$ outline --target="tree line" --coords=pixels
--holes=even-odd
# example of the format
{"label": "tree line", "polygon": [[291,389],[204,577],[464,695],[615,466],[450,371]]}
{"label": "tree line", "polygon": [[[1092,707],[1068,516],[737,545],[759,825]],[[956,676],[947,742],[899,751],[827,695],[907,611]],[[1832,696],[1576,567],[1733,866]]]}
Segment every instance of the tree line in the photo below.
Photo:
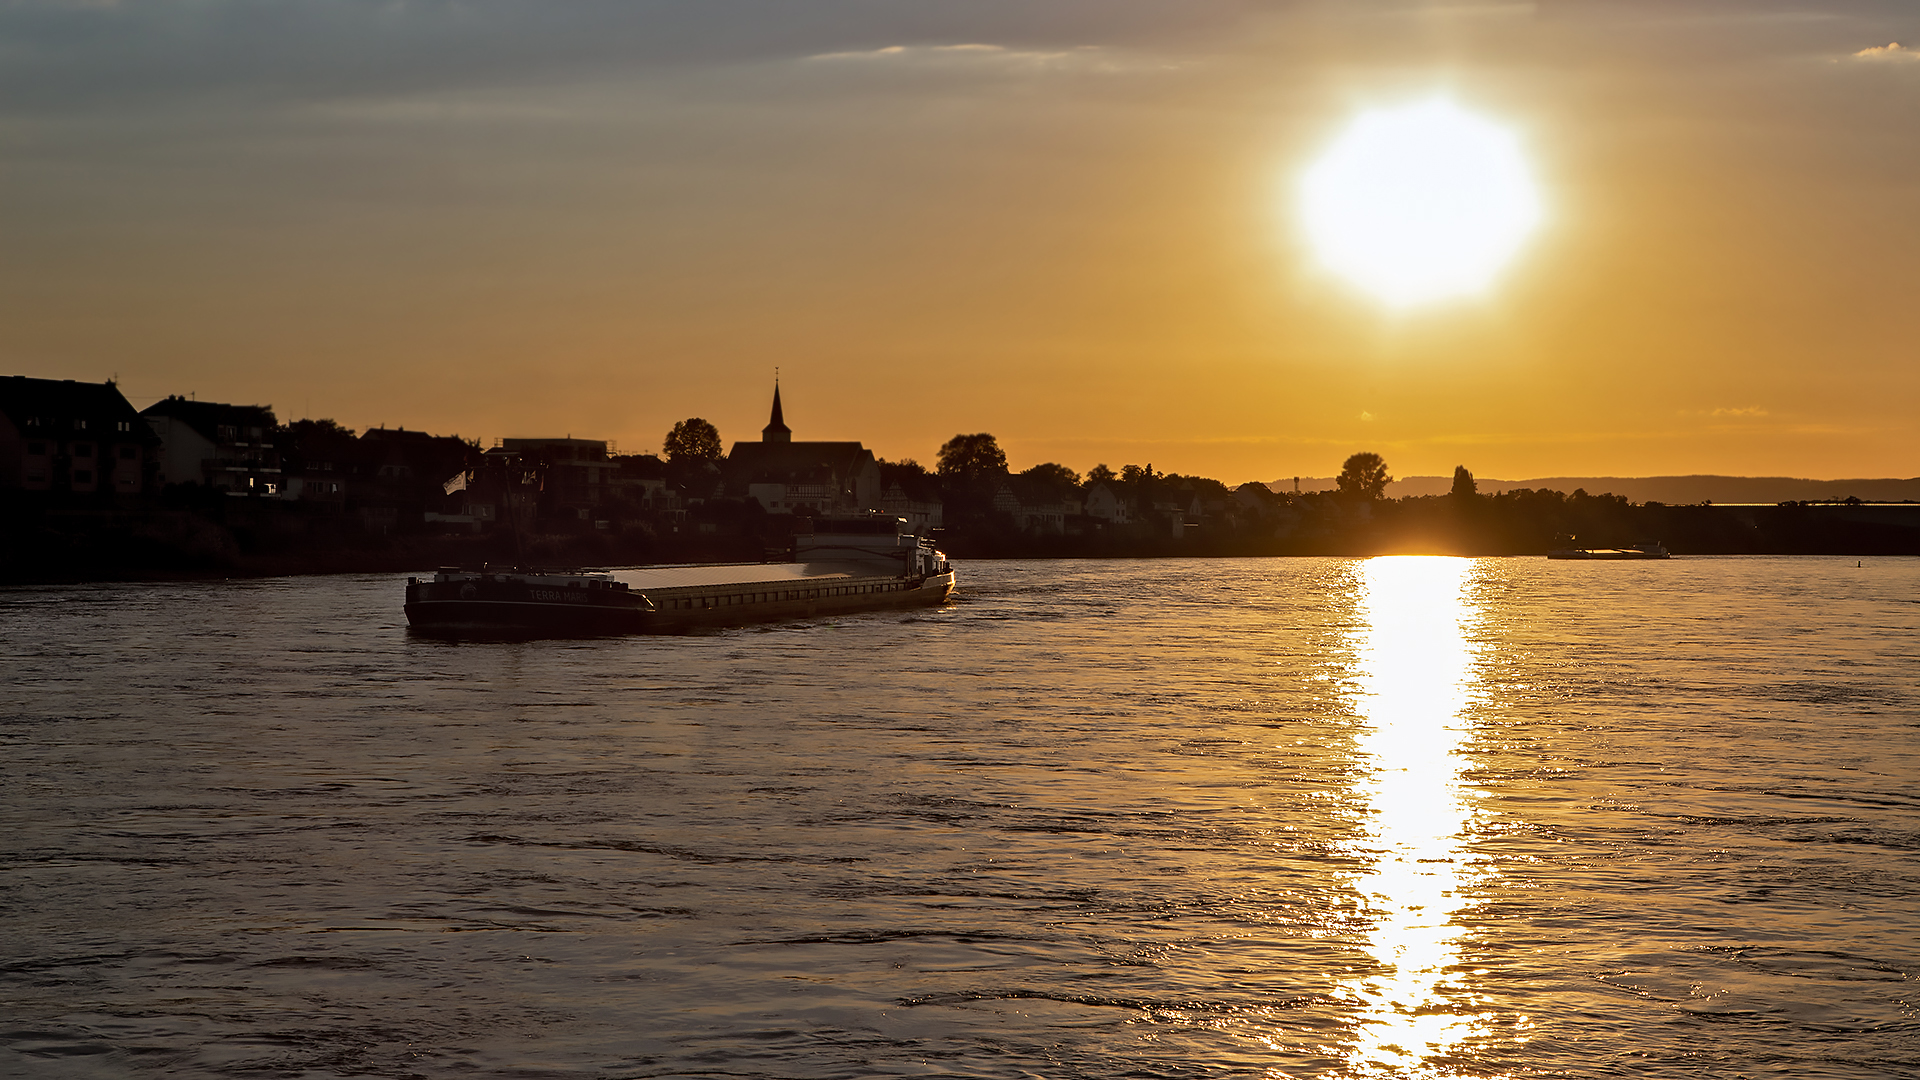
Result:
{"label": "tree line", "polygon": [[[1369,555],[1387,553],[1540,554],[1559,546],[1610,547],[1657,539],[1679,553],[1920,553],[1920,532],[1905,526],[1850,520],[1803,506],[1766,507],[1744,516],[1713,507],[1631,503],[1624,495],[1520,488],[1483,496],[1469,467],[1456,465],[1447,495],[1386,498],[1393,477],[1383,455],[1364,450],[1345,457],[1328,492],[1277,492],[1263,482],[1230,486],[1214,478],[1158,472],[1149,464],[1097,464],[1084,473],[1052,460],[1015,471],[991,432],[958,433],[939,446],[930,469],[913,458],[880,462],[885,482],[932,493],[945,504],[945,546],[955,556]],[[1082,515],[1057,532],[1040,531],[993,505],[1003,487],[1020,498],[1084,503],[1099,484],[1128,502],[1134,515],[1124,527]],[[690,418],[669,431],[662,450],[669,462],[717,461],[721,455],[719,435],[706,421]]]}
{"label": "tree line", "polygon": [[[1449,494],[1388,499],[1389,463],[1370,450],[1349,455],[1329,491],[1277,492],[1263,482],[1230,486],[1213,478],[1158,472],[1151,464],[1095,465],[1083,474],[1057,461],[1013,471],[993,434],[958,433],[940,446],[930,469],[912,458],[880,462],[883,484],[943,507],[942,547],[956,557],[1366,556],[1378,554],[1539,555],[1559,545],[1607,547],[1658,539],[1678,554],[1920,554],[1920,527],[1831,507],[1796,504],[1741,509],[1632,503],[1618,494],[1517,489],[1482,496],[1468,467],[1457,466]],[[755,560],[780,547],[795,523],[720,490],[722,444],[716,427],[696,416],[675,424],[662,441],[661,453],[613,458],[621,475],[664,482],[685,496],[672,522],[638,506],[608,507],[611,529],[569,513],[547,516],[531,503],[518,510],[518,529],[455,534],[422,525],[370,528],[352,516],[272,499],[238,498],[188,485],[168,489],[147,505],[111,510],[16,499],[0,517],[0,580],[76,580],[150,576],[403,570],[480,561],[608,565],[658,561]],[[328,461],[332,476],[356,478],[379,501],[432,506],[449,475],[480,460],[477,443],[397,431],[372,441],[409,454],[407,476],[375,468],[378,448],[331,421],[303,421],[284,427],[279,442],[291,475]]]}

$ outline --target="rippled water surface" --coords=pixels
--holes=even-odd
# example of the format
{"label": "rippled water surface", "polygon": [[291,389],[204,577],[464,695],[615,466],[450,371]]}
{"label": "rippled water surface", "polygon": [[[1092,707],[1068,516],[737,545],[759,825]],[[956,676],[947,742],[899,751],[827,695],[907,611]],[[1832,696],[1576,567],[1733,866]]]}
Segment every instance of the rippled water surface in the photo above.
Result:
{"label": "rippled water surface", "polygon": [[39,1077],[1397,1076],[1874,1077],[1920,1074],[1920,560],[1751,559],[1612,564],[1433,559],[970,563],[951,607],[668,639],[456,644],[409,636],[399,610],[401,579],[377,576],[0,590],[0,1075]]}

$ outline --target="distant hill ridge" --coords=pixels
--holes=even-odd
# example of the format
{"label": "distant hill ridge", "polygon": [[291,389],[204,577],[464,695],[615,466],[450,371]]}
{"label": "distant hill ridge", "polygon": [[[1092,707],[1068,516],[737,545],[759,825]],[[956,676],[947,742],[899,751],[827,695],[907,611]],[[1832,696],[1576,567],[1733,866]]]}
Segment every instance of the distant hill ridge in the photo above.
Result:
{"label": "distant hill ridge", "polygon": [[[1655,501],[1674,504],[1721,503],[1776,503],[1786,501],[1857,498],[1873,502],[1920,500],[1920,478],[1818,480],[1782,477],[1745,477],[1710,475],[1646,477],[1553,477],[1519,480],[1475,477],[1479,493],[1488,494],[1523,488],[1620,495],[1636,503]],[[1397,480],[1387,486],[1386,497],[1397,498],[1446,494],[1451,488],[1451,476],[1415,476]],[[1306,492],[1335,489],[1336,479],[1329,477],[1300,477],[1299,490]],[[1277,493],[1294,490],[1294,478],[1282,478],[1267,485]]]}

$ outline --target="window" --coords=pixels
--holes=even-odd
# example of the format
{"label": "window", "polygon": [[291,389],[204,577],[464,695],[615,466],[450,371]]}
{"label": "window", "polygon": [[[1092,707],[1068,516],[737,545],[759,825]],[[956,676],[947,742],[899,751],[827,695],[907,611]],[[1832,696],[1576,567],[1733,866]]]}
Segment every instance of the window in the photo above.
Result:
{"label": "window", "polygon": [[90,484],[93,480],[93,475],[91,470],[75,470],[72,474],[72,479],[75,484]]}
{"label": "window", "polygon": [[131,432],[132,426],[130,421],[119,421],[117,424],[117,430],[121,432]]}
{"label": "window", "polygon": [[88,429],[88,421],[85,419],[76,419],[72,421],[72,428],[77,431],[83,431]]}

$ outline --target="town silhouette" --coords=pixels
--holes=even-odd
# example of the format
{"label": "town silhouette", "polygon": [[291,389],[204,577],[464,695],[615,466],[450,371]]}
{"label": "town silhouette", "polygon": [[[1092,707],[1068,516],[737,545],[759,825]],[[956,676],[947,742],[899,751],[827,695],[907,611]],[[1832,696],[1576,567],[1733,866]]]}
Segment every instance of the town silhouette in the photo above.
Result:
{"label": "town silhouette", "polygon": [[357,432],[326,419],[280,423],[270,407],[204,402],[172,395],[137,411],[115,384],[0,377],[0,495],[6,510],[1,537],[8,580],[75,580],[157,576],[389,571],[478,563],[575,566],[785,559],[798,522],[821,515],[882,514],[904,519],[912,532],[937,536],[954,557],[1361,556],[1388,553],[1536,555],[1570,544],[1605,547],[1659,539],[1677,554],[1920,554],[1920,503],[1867,503],[1856,497],[1757,505],[1669,504],[1602,492],[1517,488],[1485,494],[1463,464],[1445,493],[1388,498],[1389,463],[1376,453],[1356,451],[1323,490],[1175,474],[1143,464],[1095,464],[1084,473],[1053,461],[1014,471],[992,433],[956,433],[927,462],[882,460],[860,442],[796,439],[776,387],[760,438],[726,444],[713,423],[691,416],[666,432],[660,452],[623,453],[610,441],[570,437],[499,439],[490,447],[455,436],[383,426]]}

